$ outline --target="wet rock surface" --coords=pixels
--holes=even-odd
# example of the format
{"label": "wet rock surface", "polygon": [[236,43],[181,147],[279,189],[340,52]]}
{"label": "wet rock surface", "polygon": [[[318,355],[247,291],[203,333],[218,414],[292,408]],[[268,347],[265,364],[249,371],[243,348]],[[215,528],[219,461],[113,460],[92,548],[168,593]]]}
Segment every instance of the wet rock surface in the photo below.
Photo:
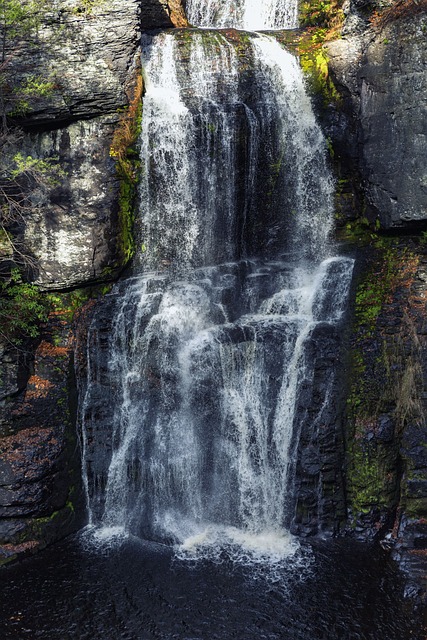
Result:
{"label": "wet rock surface", "polygon": [[412,17],[398,19],[363,32],[347,23],[343,39],[328,44],[327,49],[330,60],[330,68],[337,85],[344,95],[344,109],[356,132],[358,151],[355,168],[359,170],[362,178],[362,187],[367,206],[367,212],[373,220],[377,219],[384,229],[408,229],[427,222],[427,195],[425,165],[425,147],[427,136],[427,81],[425,72],[427,52],[427,43],[425,35],[427,15],[421,12]]}
{"label": "wet rock surface", "polygon": [[346,510],[344,490],[344,479],[341,471],[344,458],[344,442],[340,424],[342,409],[342,401],[339,382],[340,362],[342,355],[343,345],[336,327],[324,324],[317,327],[311,336],[308,348],[308,357],[314,360],[312,380],[306,380],[296,413],[301,426],[295,425],[294,430],[300,434],[294,482],[296,498],[295,513],[290,530],[301,535],[315,535],[321,533],[338,534],[346,516]]}
{"label": "wet rock surface", "polygon": [[[22,131],[15,143],[2,150],[4,162],[11,162],[16,153],[58,163],[62,171],[56,184],[48,188],[36,188],[31,195],[36,205],[18,231],[20,241],[24,241],[33,264],[35,281],[46,289],[67,289],[111,279],[123,266],[118,218],[119,182],[109,148],[122,110],[128,104],[134,84],[142,30],[185,25],[185,17],[179,0],[168,2],[161,0],[104,0],[91,7],[77,0],[56,0],[42,17],[37,32],[7,51],[8,73],[20,87],[33,77],[51,82],[52,90],[29,101],[24,114],[12,114],[13,103],[6,108]],[[64,327],[51,317],[40,338],[18,349],[1,339],[0,354],[1,373],[0,380],[0,563],[35,551],[81,526],[80,455],[76,438],[76,403],[73,376],[73,343],[71,326]],[[83,321],[77,332],[85,330]]]}
{"label": "wet rock surface", "polygon": [[0,563],[34,551],[67,534],[78,529],[81,524],[81,495],[79,465],[79,450],[75,428],[75,386],[73,382],[73,347],[68,323],[61,317],[51,317],[35,355],[31,374],[25,389],[16,399],[4,399],[0,441]]}

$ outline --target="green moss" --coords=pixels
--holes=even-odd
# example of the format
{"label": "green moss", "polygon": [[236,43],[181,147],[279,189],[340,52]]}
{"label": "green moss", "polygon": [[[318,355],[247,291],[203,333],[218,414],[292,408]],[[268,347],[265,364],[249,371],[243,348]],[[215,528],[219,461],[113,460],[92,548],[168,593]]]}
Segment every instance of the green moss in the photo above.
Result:
{"label": "green moss", "polygon": [[122,257],[123,264],[127,264],[133,256],[135,252],[135,245],[133,233],[133,228],[135,217],[134,211],[136,195],[136,183],[134,179],[124,174],[120,179],[119,202],[119,216],[120,238],[120,250]]}
{"label": "green moss", "polygon": [[114,134],[109,156],[115,159],[117,175],[120,181],[118,209],[119,227],[119,246],[122,264],[117,266],[125,266],[135,253],[135,244],[133,232],[137,194],[137,188],[140,178],[141,166],[137,147],[137,143],[141,132],[143,80],[140,69],[136,77],[134,95],[128,108],[124,112]]}
{"label": "green moss", "polygon": [[0,567],[3,567],[13,562],[18,558],[17,554],[14,554],[5,558],[0,558]]}
{"label": "green moss", "polygon": [[341,7],[342,3],[341,0],[303,0],[299,6],[299,23],[303,28],[312,27],[322,28],[326,31],[341,25],[344,19],[344,15]]}
{"label": "green moss", "polygon": [[55,529],[61,529],[70,518],[74,516],[74,507],[71,501],[69,499],[64,507],[55,511],[48,516],[32,519],[25,533],[25,538],[22,542],[34,539],[39,540],[43,543],[48,543],[51,535],[56,539]]}
{"label": "green moss", "polygon": [[302,37],[299,48],[301,67],[307,78],[310,90],[313,94],[322,96],[325,105],[333,104],[337,107],[341,106],[342,99],[329,73],[329,68],[328,63],[329,59],[326,51],[317,41],[318,36],[321,40],[322,35],[317,32],[314,34],[307,34]]}
{"label": "green moss", "polygon": [[85,16],[89,16],[92,14],[93,10],[100,6],[104,4],[106,0],[78,0],[75,6],[71,10],[72,13],[77,15],[82,14]]}
{"label": "green moss", "polygon": [[351,449],[352,466],[349,477],[350,481],[348,487],[351,498],[352,514],[366,514],[370,512],[372,508],[380,506],[385,506],[385,498],[383,488],[383,471],[375,451],[364,450],[360,443],[355,441]]}
{"label": "green moss", "polygon": [[410,518],[425,518],[427,513],[427,498],[413,499],[405,498],[405,514]]}
{"label": "green moss", "polygon": [[341,8],[342,0],[304,0],[299,7],[299,23],[304,29],[299,41],[298,50],[300,56],[301,66],[307,78],[310,89],[315,94],[323,96],[324,105],[333,104],[339,108],[342,101],[341,95],[337,90],[329,73],[328,56],[323,43],[339,38],[344,19],[344,15]]}
{"label": "green moss", "polygon": [[[378,237],[374,232],[374,240],[370,242],[371,255],[366,269],[357,284],[354,302],[353,340],[351,349],[350,382],[347,403],[348,425],[347,439],[348,465],[347,483],[349,500],[353,517],[358,518],[374,509],[389,513],[397,505],[398,497],[397,464],[400,434],[408,420],[415,419],[419,411],[417,396],[419,369],[415,353],[408,354],[408,339],[413,331],[405,318],[406,326],[395,329],[395,334],[383,335],[379,318],[386,314],[397,290],[403,291],[413,276],[417,259],[409,249],[398,244],[398,240]],[[382,414],[387,414],[394,424],[394,434],[387,443],[377,438],[378,421]]]}

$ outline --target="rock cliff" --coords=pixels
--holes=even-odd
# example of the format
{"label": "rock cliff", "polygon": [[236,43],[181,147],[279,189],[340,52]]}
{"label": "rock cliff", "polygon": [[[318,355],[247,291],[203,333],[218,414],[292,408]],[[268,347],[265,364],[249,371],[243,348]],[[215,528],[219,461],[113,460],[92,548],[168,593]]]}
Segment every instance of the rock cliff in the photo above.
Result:
{"label": "rock cliff", "polygon": [[[120,199],[124,197],[111,147],[114,135],[132,97],[138,71],[140,38],[143,30],[186,25],[185,15],[179,0],[101,0],[91,3],[74,0],[52,0],[38,17],[38,27],[24,38],[10,40],[10,48],[5,53],[8,75],[15,86],[24,87],[41,79],[48,81],[50,89],[26,101],[25,108],[17,109],[14,100],[5,101],[6,116],[21,129],[16,141],[2,147],[2,166],[12,164],[17,153],[38,160],[50,160],[61,167],[60,177],[49,188],[36,187],[31,191],[32,211],[14,230],[31,261],[34,282],[44,289],[66,290],[111,280],[125,265],[123,221],[120,217]],[[76,385],[74,377],[74,334],[84,331],[86,314],[78,311],[83,299],[99,294],[99,289],[82,295],[55,294],[49,315],[39,337],[16,345],[3,336],[0,340],[0,398],[2,413],[0,424],[0,563],[40,548],[82,525],[82,514],[78,440],[76,432]]]}
{"label": "rock cliff", "polygon": [[342,39],[328,42],[329,71],[341,98],[336,107],[329,104],[323,114],[326,129],[336,153],[334,160],[341,178],[338,190],[342,235],[356,259],[356,274],[353,297],[354,315],[349,331],[350,359],[345,376],[347,387],[345,485],[348,515],[347,532],[360,538],[380,541],[384,548],[390,549],[409,575],[408,594],[421,596],[426,593],[425,573],[427,493],[427,467],[425,449],[427,438],[426,417],[427,360],[426,343],[427,293],[425,273],[425,243],[423,230],[427,228],[426,151],[427,131],[427,77],[425,72],[427,51],[427,3],[393,2],[386,9],[357,2],[345,3],[346,20]]}
{"label": "rock cliff", "polygon": [[403,15],[372,27],[360,33],[360,21],[354,22],[356,16],[352,13],[353,30],[348,26],[342,39],[329,43],[327,49],[330,59],[329,66],[337,86],[345,95],[350,104],[351,119],[355,125],[358,145],[357,167],[362,177],[362,185],[368,217],[372,220],[378,220],[382,229],[408,229],[419,228],[427,223],[427,197],[425,152],[427,137],[427,77],[425,71],[427,63],[427,14]]}

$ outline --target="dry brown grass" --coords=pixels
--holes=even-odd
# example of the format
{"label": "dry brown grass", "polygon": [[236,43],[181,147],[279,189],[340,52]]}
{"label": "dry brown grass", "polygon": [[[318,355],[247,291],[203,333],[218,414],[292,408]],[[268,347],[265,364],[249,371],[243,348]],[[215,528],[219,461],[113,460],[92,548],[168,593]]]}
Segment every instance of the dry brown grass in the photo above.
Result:
{"label": "dry brown grass", "polygon": [[390,6],[379,12],[374,12],[371,17],[371,23],[373,27],[380,30],[389,24],[398,20],[427,12],[427,0],[398,0]]}
{"label": "dry brown grass", "polygon": [[118,125],[115,131],[110,149],[110,156],[116,159],[119,164],[126,163],[128,151],[135,143],[135,139],[138,133],[139,118],[144,87],[143,79],[141,74],[138,70],[136,77],[132,96],[129,103],[129,107],[123,112]]}

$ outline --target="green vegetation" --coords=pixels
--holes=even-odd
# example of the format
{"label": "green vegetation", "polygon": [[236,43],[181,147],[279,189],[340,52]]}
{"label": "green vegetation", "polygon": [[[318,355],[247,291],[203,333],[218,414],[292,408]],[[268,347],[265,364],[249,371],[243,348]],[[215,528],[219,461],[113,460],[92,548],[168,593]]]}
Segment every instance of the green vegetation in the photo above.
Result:
{"label": "green vegetation", "polygon": [[76,5],[72,8],[73,13],[78,14],[83,14],[87,16],[91,15],[94,9],[104,4],[106,0],[78,0]]}
{"label": "green vegetation", "polygon": [[40,323],[47,320],[50,305],[47,297],[41,293],[35,285],[24,282],[18,269],[14,268],[8,281],[0,282],[0,336],[15,345],[21,344],[23,340],[29,337],[34,338],[38,336]]}
{"label": "green vegetation", "polygon": [[[300,23],[303,28],[314,27],[318,30],[320,28],[324,29],[325,33],[332,30],[336,30],[341,27],[344,17],[341,6],[342,2],[338,0],[304,0],[300,5]],[[333,36],[336,37],[336,32]],[[332,40],[332,37],[327,38]]]}
{"label": "green vegetation", "polygon": [[308,34],[302,36],[298,49],[300,57],[301,66],[303,71],[307,76],[311,91],[315,94],[322,96],[325,104],[334,104],[338,106],[341,102],[341,97],[335,86],[333,81],[329,73],[328,61],[329,59],[325,49],[316,40],[316,36]]}
{"label": "green vegetation", "polygon": [[111,291],[112,283],[105,283],[107,284],[92,286],[67,292],[56,292],[46,294],[49,301],[50,308],[54,314],[59,314],[69,323],[71,323],[84,306],[91,300],[97,299],[105,295]]}
{"label": "green vegetation", "polygon": [[48,296],[42,293],[37,286],[25,281],[36,266],[33,259],[24,242],[20,230],[25,225],[26,217],[36,209],[37,195],[59,183],[64,174],[57,163],[57,158],[38,159],[18,153],[12,158],[10,163],[1,167],[0,182],[0,336],[9,343],[17,346],[22,344],[27,338],[36,338],[39,334],[40,323],[47,321],[51,302]]}
{"label": "green vegetation", "polygon": [[55,82],[31,75],[26,78],[22,84],[14,87],[13,93],[14,97],[13,110],[9,112],[9,116],[24,116],[30,109],[32,100],[51,96],[56,86]]}
{"label": "green vegetation", "polygon": [[311,90],[316,94],[322,95],[325,103],[340,104],[341,98],[329,74],[327,53],[323,46],[325,42],[339,38],[344,17],[339,0],[324,1],[320,0],[307,0],[300,5],[300,24],[305,29],[300,38],[298,48],[302,69],[308,78]]}
{"label": "green vegetation", "polygon": [[6,179],[16,180],[25,175],[29,178],[32,177],[36,180],[38,184],[42,184],[50,186],[56,186],[59,182],[59,178],[65,176],[64,171],[57,165],[58,157],[53,157],[45,159],[40,159],[29,156],[23,156],[19,151],[13,158],[13,164],[6,175]]}
{"label": "green vegetation", "polygon": [[384,492],[383,485],[384,472],[377,451],[372,447],[362,446],[357,440],[350,448],[350,453],[352,461],[352,468],[349,480],[349,487],[351,498],[351,503],[353,515],[363,514],[369,514],[372,508],[383,508],[388,506],[387,501],[387,494]]}
{"label": "green vegetation", "polygon": [[[0,266],[4,263],[13,263],[23,270],[31,271],[34,266],[32,259],[23,242],[19,238],[19,229],[24,226],[26,217],[36,209],[36,203],[41,193],[57,185],[65,174],[58,164],[58,158],[54,157],[43,159],[36,158],[17,153],[0,167]],[[6,158],[8,154],[8,146],[12,148],[20,141],[20,133],[15,131],[6,133],[2,138],[0,133],[0,143],[3,142],[3,149]]]}
{"label": "green vegetation", "polygon": [[[419,395],[421,372],[419,361],[419,345],[410,315],[406,311],[404,300],[408,301],[410,293],[409,289],[418,264],[418,257],[406,246],[396,239],[380,237],[360,222],[346,231],[362,243],[363,232],[372,252],[366,271],[360,279],[356,289],[351,357],[351,382],[347,402],[348,424],[348,490],[352,513],[354,518],[373,512],[392,513],[399,499],[398,472],[399,437],[407,423],[420,420],[421,410]],[[381,420],[391,421],[391,432],[385,439],[381,435]],[[393,303],[397,295],[399,300],[399,308],[403,313],[396,327]],[[393,330],[387,331],[389,318],[393,320]]]}
{"label": "green vegetation", "polygon": [[123,113],[114,135],[110,150],[110,156],[115,159],[117,174],[120,180],[119,203],[119,216],[122,260],[124,265],[133,257],[135,250],[135,245],[133,233],[133,229],[137,189],[140,173],[140,161],[136,146],[141,129],[143,84],[142,71],[138,70],[132,99],[129,106]]}

